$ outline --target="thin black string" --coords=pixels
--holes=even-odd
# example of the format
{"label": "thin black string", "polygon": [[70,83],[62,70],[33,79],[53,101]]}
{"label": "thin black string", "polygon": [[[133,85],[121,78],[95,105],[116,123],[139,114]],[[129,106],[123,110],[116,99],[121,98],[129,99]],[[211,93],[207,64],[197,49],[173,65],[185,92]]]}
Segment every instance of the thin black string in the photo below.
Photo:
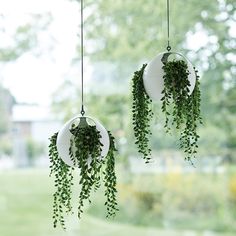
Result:
{"label": "thin black string", "polygon": [[169,15],[170,7],[169,0],[167,0],[167,51],[170,51],[171,50],[170,41],[170,30],[169,17],[170,19]]}
{"label": "thin black string", "polygon": [[83,53],[84,47],[84,37],[83,20],[83,0],[81,0],[81,28],[80,26],[81,30],[81,84],[82,88],[81,103],[82,103],[81,108],[81,114],[83,117],[85,113],[84,108],[84,51]]}

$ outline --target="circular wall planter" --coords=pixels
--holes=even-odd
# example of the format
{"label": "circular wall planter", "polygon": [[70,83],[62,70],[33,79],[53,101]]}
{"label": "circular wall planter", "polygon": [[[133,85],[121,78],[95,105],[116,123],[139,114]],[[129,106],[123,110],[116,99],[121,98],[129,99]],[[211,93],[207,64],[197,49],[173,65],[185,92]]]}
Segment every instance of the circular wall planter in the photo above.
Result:
{"label": "circular wall planter", "polygon": [[72,136],[72,134],[70,131],[72,124],[79,120],[79,122],[81,122],[81,118],[85,118],[88,123],[92,123],[91,122],[95,124],[96,128],[100,133],[101,135],[100,142],[103,144],[101,154],[101,158],[104,158],[107,154],[109,150],[110,143],[109,136],[107,131],[101,123],[93,118],[92,118],[88,116],[76,116],[65,123],[58,133],[56,145],[59,156],[66,164],[72,167],[75,167],[73,162],[70,157],[69,152],[70,144],[70,140]]}
{"label": "circular wall planter", "polygon": [[164,70],[161,68],[164,66],[163,62],[168,61],[170,56],[173,55],[179,57],[183,60],[185,60],[188,66],[189,76],[188,74],[188,79],[190,83],[190,85],[189,90],[190,90],[189,94],[191,94],[192,93],[195,86],[196,80],[196,74],[194,68],[192,64],[186,57],[179,53],[175,52],[163,52],[159,54],[146,66],[144,74],[143,77],[144,86],[146,91],[150,98],[154,101],[158,101],[163,97],[162,92],[164,88],[164,80],[163,78],[164,74]]}

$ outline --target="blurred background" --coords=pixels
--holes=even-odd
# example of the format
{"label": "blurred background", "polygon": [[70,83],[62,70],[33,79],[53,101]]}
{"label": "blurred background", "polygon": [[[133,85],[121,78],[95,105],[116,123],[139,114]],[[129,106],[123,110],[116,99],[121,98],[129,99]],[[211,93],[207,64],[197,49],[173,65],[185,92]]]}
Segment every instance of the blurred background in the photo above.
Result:
{"label": "blurred background", "polygon": [[[153,163],[146,165],[135,149],[131,120],[131,79],[134,72],[166,48],[166,0],[160,0],[85,0],[85,93],[86,113],[97,118],[115,135],[119,152],[116,163],[118,179],[118,199],[120,210],[115,219],[107,220],[102,189],[94,195],[93,203],[87,206],[84,216],[80,222],[75,215],[66,217],[67,231],[53,229],[52,222],[53,179],[49,178],[48,139],[69,118],[79,113],[81,92],[80,79],[80,15],[79,0],[20,0],[0,1],[0,236],[58,236],[62,235],[101,236],[111,235],[162,236],[236,236],[236,67],[236,0],[221,0],[201,1],[197,0],[171,1],[170,28],[172,49],[186,55],[198,69],[201,77],[202,105],[202,114],[205,124],[199,128],[200,138],[198,158],[194,161],[196,168],[185,162],[183,154],[178,151],[178,139],[175,133],[171,136],[165,135],[159,103],[154,104],[155,115],[152,126]],[[75,192],[80,190],[76,185]]]}

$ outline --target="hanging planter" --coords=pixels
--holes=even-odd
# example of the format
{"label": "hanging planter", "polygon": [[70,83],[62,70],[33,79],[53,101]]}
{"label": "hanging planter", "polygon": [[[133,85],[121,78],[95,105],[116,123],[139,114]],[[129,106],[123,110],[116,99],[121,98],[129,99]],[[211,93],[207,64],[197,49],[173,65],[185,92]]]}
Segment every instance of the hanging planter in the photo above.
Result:
{"label": "hanging planter", "polygon": [[[51,173],[55,175],[55,184],[56,190],[54,194],[53,214],[54,224],[55,228],[59,222],[63,228],[65,228],[64,215],[72,211],[71,199],[73,182],[73,171],[79,168],[81,190],[79,195],[78,216],[80,218],[83,211],[84,201],[87,200],[90,202],[90,197],[92,190],[96,190],[100,187],[102,178],[104,180],[106,200],[105,204],[107,208],[107,217],[114,216],[117,210],[116,193],[115,156],[116,149],[115,147],[114,138],[110,132],[105,130],[105,128],[98,122],[89,117],[82,117],[84,116],[71,119],[63,126],[61,130],[50,138],[49,152]],[[101,168],[105,165],[104,169]]]}
{"label": "hanging planter", "polygon": [[180,53],[176,52],[171,52],[171,48],[169,44],[169,1],[167,0],[168,16],[168,42],[167,51],[159,54],[148,64],[144,64],[140,70],[134,73],[132,83],[133,106],[132,108],[133,118],[134,134],[139,153],[141,153],[146,162],[149,162],[151,158],[151,149],[149,141],[149,138],[151,134],[150,127],[150,122],[153,116],[152,105],[152,101],[161,101],[162,104],[161,109],[165,116],[165,122],[164,126],[168,134],[173,126],[175,128],[180,132],[180,148],[185,152],[185,159],[192,163],[192,158],[194,158],[197,152],[199,135],[197,133],[197,125],[202,122],[200,114],[200,104],[201,100],[200,95],[200,87],[199,77],[195,68],[187,58]]}
{"label": "hanging planter", "polygon": [[77,125],[77,129],[80,130],[83,128],[92,127],[98,131],[100,136],[99,141],[101,145],[101,152],[100,154],[101,158],[107,157],[106,156],[109,150],[110,142],[109,135],[108,133],[102,124],[96,120],[90,117],[86,116],[76,116],[70,120],[65,123],[63,127],[59,131],[56,144],[58,152],[59,155],[66,164],[72,167],[77,167],[78,165],[78,160],[73,160],[73,156],[71,156],[71,148],[74,146],[71,146],[72,142],[75,142],[74,138],[76,130],[75,131],[73,127]]}
{"label": "hanging planter", "polygon": [[189,85],[187,86],[189,90],[188,94],[192,93],[194,89],[196,81],[196,73],[194,68],[192,64],[185,56],[180,53],[168,51],[167,52],[163,52],[159,54],[149,63],[145,69],[145,71],[143,77],[143,81],[145,89],[146,92],[153,101],[159,101],[163,96],[164,83],[165,73],[165,65],[166,65],[174,61],[184,61],[184,64],[186,64],[186,70],[188,71],[188,75],[187,78],[189,82]]}
{"label": "hanging planter", "polygon": [[74,184],[73,180],[74,172],[79,172],[79,183],[81,187],[78,199],[78,207],[77,212],[80,219],[83,212],[84,206],[86,200],[91,203],[90,197],[93,190],[95,191],[100,187],[102,180],[104,183],[106,200],[105,204],[107,209],[107,217],[113,217],[118,210],[117,203],[116,194],[115,155],[116,150],[114,138],[110,131],[107,131],[102,124],[93,118],[85,115],[84,107],[83,80],[83,1],[81,1],[81,64],[82,98],[81,115],[75,117],[66,122],[61,129],[50,138],[49,152],[51,175],[54,175],[55,179],[55,192],[53,196],[54,200],[53,207],[53,222],[55,228],[59,223],[65,230],[65,223],[64,218],[65,214],[72,213],[72,187]]}

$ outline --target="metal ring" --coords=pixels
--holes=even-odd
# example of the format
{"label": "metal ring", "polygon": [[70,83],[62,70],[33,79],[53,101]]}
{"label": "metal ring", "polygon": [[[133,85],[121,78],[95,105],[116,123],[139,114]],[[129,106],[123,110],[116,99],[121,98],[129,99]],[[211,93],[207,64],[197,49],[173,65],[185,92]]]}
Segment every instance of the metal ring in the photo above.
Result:
{"label": "metal ring", "polygon": [[171,50],[171,46],[168,45],[166,49],[168,50],[166,51],[170,51]]}
{"label": "metal ring", "polygon": [[80,112],[83,117],[85,113],[84,109],[84,105],[82,104],[81,108],[81,112]]}

